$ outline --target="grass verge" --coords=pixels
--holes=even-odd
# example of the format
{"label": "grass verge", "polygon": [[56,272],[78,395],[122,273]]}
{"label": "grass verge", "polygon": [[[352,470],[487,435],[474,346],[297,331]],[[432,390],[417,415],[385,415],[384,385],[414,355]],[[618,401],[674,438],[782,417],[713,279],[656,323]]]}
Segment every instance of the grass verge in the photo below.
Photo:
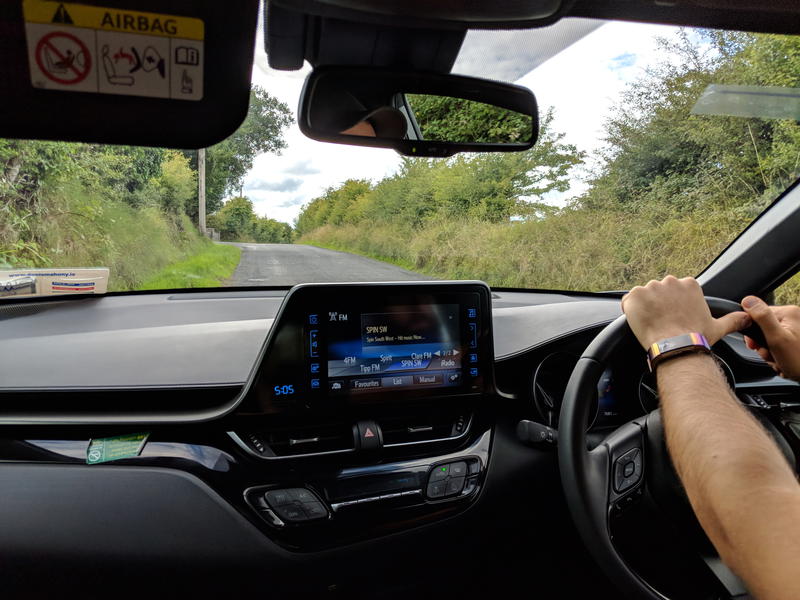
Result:
{"label": "grass verge", "polygon": [[163,269],[155,275],[143,282],[139,289],[155,290],[160,289],[195,288],[204,287],[219,287],[223,281],[231,276],[239,263],[241,252],[240,247],[218,244],[212,244],[197,254],[186,259],[172,264]]}

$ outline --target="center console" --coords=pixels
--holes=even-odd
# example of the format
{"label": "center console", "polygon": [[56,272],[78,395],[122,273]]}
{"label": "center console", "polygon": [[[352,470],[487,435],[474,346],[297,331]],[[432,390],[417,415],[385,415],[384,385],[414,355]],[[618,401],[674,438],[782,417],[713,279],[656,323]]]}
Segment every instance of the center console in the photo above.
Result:
{"label": "center console", "polygon": [[478,496],[488,463],[492,427],[485,417],[486,402],[494,393],[490,295],[487,285],[477,282],[417,282],[384,284],[313,284],[296,286],[286,298],[269,335],[237,416],[243,425],[228,434],[252,459],[263,462],[264,479],[243,490],[245,501],[270,536],[292,548],[302,549],[321,544],[332,546],[354,539],[441,517],[464,508]]}

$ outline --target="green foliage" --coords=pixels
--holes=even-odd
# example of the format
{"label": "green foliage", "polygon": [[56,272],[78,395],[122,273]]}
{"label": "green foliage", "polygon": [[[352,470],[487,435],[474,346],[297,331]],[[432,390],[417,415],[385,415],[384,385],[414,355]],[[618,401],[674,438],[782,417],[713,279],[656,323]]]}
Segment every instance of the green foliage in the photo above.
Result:
{"label": "green foliage", "polygon": [[750,210],[754,200],[775,189],[783,189],[800,174],[799,151],[800,125],[796,122],[692,114],[694,103],[710,83],[727,84],[800,87],[800,41],[796,37],[712,32],[693,34],[684,32],[676,42],[660,41],[662,49],[668,59],[627,90],[617,111],[607,123],[607,150],[586,194],[580,201],[586,207],[611,207],[624,205],[631,211],[644,204],[669,203],[677,211],[716,210]]}
{"label": "green foliage", "polygon": [[220,231],[221,239],[226,240],[238,240],[244,238],[249,235],[252,221],[255,216],[252,203],[248,198],[242,197],[236,197],[228,200],[218,212],[209,225],[215,227]]}
{"label": "green foliage", "polygon": [[255,214],[252,203],[247,197],[236,197],[228,200],[217,213],[209,217],[208,226],[213,227],[220,231],[221,239],[228,241],[251,241],[261,243],[290,243],[293,239],[293,231],[290,225],[267,217],[259,217]]}
{"label": "green foliage", "polygon": [[423,139],[450,142],[473,143],[524,143],[530,141],[532,134],[532,118],[526,115],[480,102],[443,96],[407,94],[406,97],[421,131]]}
{"label": "green foliage", "polygon": [[528,151],[516,153],[489,153],[472,156],[461,155],[445,160],[405,158],[398,173],[382,180],[373,186],[365,180],[348,180],[336,188],[331,188],[304,207],[296,222],[296,231],[300,236],[324,225],[367,224],[371,227],[385,222],[403,228],[418,228],[438,219],[467,217],[490,222],[508,221],[512,216],[533,216],[544,210],[543,199],[548,193],[567,191],[570,170],[582,162],[584,156],[574,146],[563,142],[563,134],[552,131],[553,114],[550,110],[542,120],[542,131],[539,143]]}
{"label": "green foliage", "polygon": [[[551,130],[552,114],[544,115],[542,139],[530,153],[455,158],[444,161],[406,160],[397,175],[381,181],[346,202],[331,189],[304,208],[296,227],[304,242],[366,254],[443,278],[481,278],[496,286],[591,290],[625,289],[672,272],[680,276],[698,274],[771,200],[800,176],[800,125],[797,121],[702,115],[691,113],[698,98],[710,83],[800,88],[800,38],[787,36],[685,31],[674,41],[661,40],[662,62],[629,87],[606,125],[606,146],[593,165],[586,192],[560,208],[545,205],[547,192],[567,191],[569,172],[584,156]],[[779,303],[800,301],[800,274],[776,291]],[[443,104],[429,108],[430,119],[448,127],[446,108]]]}
{"label": "green foliage", "polygon": [[205,249],[190,258],[170,265],[152,277],[143,282],[139,289],[174,289],[198,287],[218,287],[224,284],[224,280],[231,276],[239,263],[241,253],[241,249],[235,246],[215,244],[209,244]]}
{"label": "green foliage", "polygon": [[264,217],[254,219],[251,223],[251,233],[253,241],[260,243],[291,243],[294,238],[293,228],[287,223]]}
{"label": "green foliage", "polygon": [[160,176],[150,180],[149,185],[153,186],[154,191],[159,199],[162,208],[166,213],[185,214],[190,202],[194,199],[197,186],[196,173],[190,169],[188,158],[175,151],[168,151],[164,156]]}
{"label": "green foliage", "polygon": [[[283,136],[286,128],[293,123],[292,113],[288,106],[274,97],[258,86],[253,86],[250,95],[250,104],[246,118],[237,131],[225,140],[207,149],[206,158],[206,207],[209,214],[213,213],[220,209],[224,198],[227,194],[238,192],[242,186],[244,176],[252,168],[255,157],[262,153],[271,152],[278,153],[287,146]],[[184,153],[190,158],[196,170],[197,151],[188,151]],[[190,216],[196,218],[195,202],[189,212]]]}
{"label": "green foliage", "polygon": [[110,290],[135,289],[156,272],[205,248],[210,242],[199,234],[184,211],[194,194],[195,176],[184,156],[178,152],[138,148],[30,141],[0,140],[0,263],[15,266],[109,266],[111,270]]}

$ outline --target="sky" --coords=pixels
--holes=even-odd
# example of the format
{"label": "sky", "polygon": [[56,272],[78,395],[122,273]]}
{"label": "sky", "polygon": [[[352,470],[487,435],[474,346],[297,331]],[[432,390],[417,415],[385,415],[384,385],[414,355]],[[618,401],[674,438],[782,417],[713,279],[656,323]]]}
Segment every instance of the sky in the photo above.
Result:
{"label": "sky", "polygon": [[[571,19],[547,28],[519,31],[470,31],[453,69],[454,73],[511,81],[529,88],[534,92],[542,112],[551,106],[555,107],[555,128],[565,133],[565,141],[588,153],[588,165],[602,146],[603,123],[614,108],[624,87],[641,76],[646,68],[660,58],[654,38],[674,35],[676,28],[665,26]],[[255,211],[260,215],[292,223],[306,203],[349,178],[369,179],[374,182],[396,171],[401,158],[392,150],[324,143],[305,138],[295,123],[286,131],[285,140],[289,146],[279,154],[263,154],[257,157],[244,182],[244,195],[253,200]],[[269,68],[263,47],[260,43],[256,50],[252,81],[296,110],[303,82],[310,69],[307,64],[301,71],[277,71]],[[570,193],[550,199],[556,203],[583,190],[585,171],[573,172]]]}

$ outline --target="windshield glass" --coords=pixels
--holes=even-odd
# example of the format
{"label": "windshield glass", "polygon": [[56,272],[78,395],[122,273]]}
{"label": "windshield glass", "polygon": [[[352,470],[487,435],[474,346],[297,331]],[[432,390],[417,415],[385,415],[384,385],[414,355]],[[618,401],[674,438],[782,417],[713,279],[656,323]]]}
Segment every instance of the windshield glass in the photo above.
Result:
{"label": "windshield glass", "polygon": [[[238,132],[218,145],[196,151],[0,139],[0,294],[80,293],[90,291],[230,286],[286,286],[302,282],[424,279],[429,278],[480,279],[497,286],[588,291],[621,290],[667,274],[696,275],[800,173],[800,38],[571,19],[541,30],[469,32],[453,72],[514,82],[534,90],[540,107],[540,138],[531,151],[458,155],[448,159],[403,158],[391,150],[322,143],[305,138],[296,126],[295,109],[307,68],[294,73],[270,70],[262,48],[256,50],[250,113]],[[780,289],[785,299],[793,299],[800,288],[791,282]],[[447,117],[437,112],[435,124],[447,135]],[[491,111],[472,111],[476,118],[491,118]]]}

